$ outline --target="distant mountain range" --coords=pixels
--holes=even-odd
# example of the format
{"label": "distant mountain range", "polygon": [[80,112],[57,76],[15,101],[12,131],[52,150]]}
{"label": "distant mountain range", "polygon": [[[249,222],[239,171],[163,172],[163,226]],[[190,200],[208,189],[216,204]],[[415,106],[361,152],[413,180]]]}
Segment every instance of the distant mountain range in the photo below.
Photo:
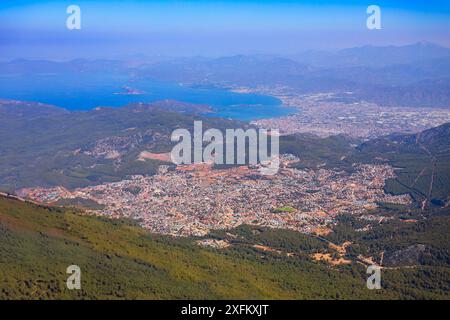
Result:
{"label": "distant mountain range", "polygon": [[95,60],[91,61],[82,59],[64,62],[17,60],[0,63],[0,74],[71,73],[117,73],[133,75],[135,77],[152,78],[194,85],[241,86],[253,87],[282,85],[291,87],[301,93],[334,92],[352,92],[356,98],[388,106],[450,107],[450,49],[426,42],[403,46],[388,46],[384,47],[368,46],[346,49],[335,52],[325,52],[311,51],[293,56],[244,55],[216,58],[195,57],[187,58],[164,58],[160,60],[151,59],[147,61],[141,58],[138,63],[131,60]]}
{"label": "distant mountain range", "polygon": [[320,67],[330,68],[335,67],[359,67],[363,66],[370,67],[383,67],[391,65],[416,63],[425,60],[437,59],[450,56],[450,49],[428,42],[424,41],[413,44],[402,46],[374,46],[370,45],[359,47],[345,49],[333,52],[319,51],[309,51],[296,55],[291,56],[292,59],[298,62]]}

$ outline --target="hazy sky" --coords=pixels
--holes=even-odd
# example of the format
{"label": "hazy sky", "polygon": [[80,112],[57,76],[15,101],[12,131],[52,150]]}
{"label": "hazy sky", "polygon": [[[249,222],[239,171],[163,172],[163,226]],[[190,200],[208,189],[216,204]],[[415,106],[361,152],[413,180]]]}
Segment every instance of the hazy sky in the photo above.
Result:
{"label": "hazy sky", "polygon": [[[193,1],[102,1],[98,0],[82,1],[52,1],[0,0],[0,59],[33,58],[67,59],[72,58],[113,58],[129,54],[166,55],[220,55],[258,53],[269,53],[289,54],[311,49],[334,49],[364,45],[400,45],[426,40],[450,47],[450,1],[429,0],[425,1],[385,1],[322,0],[310,1]],[[366,7],[372,3],[381,7],[381,30],[368,30],[366,26]],[[67,30],[66,25],[66,8],[73,4],[81,7],[81,30]]]}

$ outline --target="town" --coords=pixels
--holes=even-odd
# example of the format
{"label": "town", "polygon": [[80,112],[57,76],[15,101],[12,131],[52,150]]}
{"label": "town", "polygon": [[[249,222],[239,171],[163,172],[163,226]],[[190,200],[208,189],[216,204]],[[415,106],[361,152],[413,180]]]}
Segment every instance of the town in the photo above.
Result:
{"label": "town", "polygon": [[63,199],[86,199],[100,205],[101,209],[87,210],[91,214],[115,218],[130,218],[138,221],[141,226],[155,233],[177,236],[203,236],[215,229],[227,229],[246,224],[294,230],[305,233],[312,233],[331,225],[337,215],[363,213],[377,207],[378,203],[410,204],[411,200],[409,195],[390,195],[385,193],[383,189],[386,180],[395,177],[395,170],[387,165],[376,165],[360,164],[355,166],[355,172],[351,174],[329,169],[301,170],[291,167],[298,160],[293,156],[284,153],[281,157],[281,166],[277,175],[269,176],[260,174],[257,166],[240,166],[227,169],[213,169],[211,164],[180,165],[175,168],[162,165],[155,176],[134,176],[127,180],[82,188],[71,191],[61,187],[27,189],[22,191],[28,198],[41,203],[56,204]]}
{"label": "town", "polygon": [[450,121],[450,110],[446,108],[390,107],[381,106],[354,98],[351,92],[341,94],[331,93],[303,94],[292,88],[284,86],[274,86],[276,87],[236,88],[230,88],[236,92],[247,93],[251,92],[270,95],[279,99],[287,107],[294,108],[295,112],[284,117],[256,120],[251,123],[262,128],[279,128],[280,134],[311,133],[321,137],[343,134],[355,138],[370,139],[394,133],[415,133],[446,123]]}

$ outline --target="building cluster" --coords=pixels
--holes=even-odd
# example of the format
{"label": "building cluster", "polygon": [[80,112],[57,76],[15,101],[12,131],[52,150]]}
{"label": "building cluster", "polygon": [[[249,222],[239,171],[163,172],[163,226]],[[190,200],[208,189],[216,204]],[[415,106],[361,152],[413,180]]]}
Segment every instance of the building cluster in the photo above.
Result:
{"label": "building cluster", "polygon": [[299,110],[288,116],[254,121],[253,124],[263,128],[278,128],[281,134],[310,133],[323,137],[341,134],[356,138],[370,139],[394,133],[416,133],[445,123],[450,122],[450,109],[446,108],[393,107],[385,107],[353,98],[351,93],[338,95],[334,93],[302,94],[298,93],[293,89],[286,87],[265,88],[252,89],[256,92],[271,95],[280,99],[285,106]]}
{"label": "building cluster", "polygon": [[125,217],[135,219],[145,228],[153,232],[178,236],[205,235],[212,229],[226,229],[246,224],[288,229],[309,233],[318,228],[330,225],[337,215],[361,213],[376,207],[378,202],[388,202],[404,204],[410,203],[411,199],[408,195],[393,196],[384,193],[383,189],[386,179],[395,177],[394,169],[387,165],[357,165],[354,173],[324,169],[314,170],[301,170],[291,167],[293,156],[283,156],[281,168],[277,174],[272,176],[261,175],[257,168],[242,166],[219,170],[207,165],[192,165],[189,169],[185,166],[170,170],[166,167],[154,176],[134,176],[127,180],[82,188],[71,191],[59,187],[47,189],[39,188],[27,190],[27,196],[36,201],[50,203],[63,199],[87,199],[100,204],[102,209],[89,211],[94,214],[117,218]]}

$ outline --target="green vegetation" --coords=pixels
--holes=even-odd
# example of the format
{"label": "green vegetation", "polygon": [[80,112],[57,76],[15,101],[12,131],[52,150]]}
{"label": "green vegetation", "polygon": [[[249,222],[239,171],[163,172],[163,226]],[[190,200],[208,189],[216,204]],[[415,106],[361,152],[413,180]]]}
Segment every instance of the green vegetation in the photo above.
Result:
{"label": "green vegetation", "polygon": [[[325,263],[312,261],[310,255],[327,247],[321,240],[294,232],[242,226],[229,232],[219,231],[211,237],[228,237],[233,244],[227,249],[202,248],[193,243],[195,239],[183,238],[174,238],[149,234],[131,221],[108,219],[82,215],[72,210],[38,206],[0,197],[0,299],[120,299],[124,298],[177,299],[193,298],[202,299],[232,298],[239,299],[345,299],[448,298],[448,289],[445,284],[449,276],[448,270],[428,267],[413,269],[387,270],[383,272],[384,289],[371,291],[365,287],[366,277],[365,268],[356,263],[332,268]],[[82,272],[82,289],[70,291],[65,286],[67,265],[80,265]],[[294,252],[293,256],[256,249],[253,244],[261,244],[285,252]]]}
{"label": "green vegetation", "polygon": [[284,206],[274,209],[274,212],[277,213],[282,213],[286,212],[289,213],[295,211],[295,208],[293,208],[289,206]]}
{"label": "green vegetation", "polygon": [[[60,108],[25,102],[6,104],[0,104],[0,136],[2,140],[0,148],[0,190],[11,192],[24,187],[44,186],[61,186],[73,188],[121,180],[131,175],[142,174],[153,175],[162,162],[155,160],[137,161],[139,154],[143,151],[158,153],[170,151],[173,145],[170,139],[171,133],[178,128],[193,129],[194,120],[202,120],[205,130],[212,127],[220,129],[240,127],[244,125],[240,122],[185,113],[175,112],[182,103],[173,101],[160,108],[161,103],[132,105],[119,108],[103,108],[89,111],[69,112]],[[120,153],[120,159],[107,156],[108,152]]]}
{"label": "green vegetation", "polygon": [[90,199],[81,198],[79,197],[75,197],[77,198],[73,198],[61,199],[56,202],[55,205],[64,207],[85,208],[83,209],[99,210],[104,209],[105,206],[98,203]]}
{"label": "green vegetation", "polygon": [[324,138],[309,134],[296,134],[294,135],[284,136],[280,138],[280,152],[292,154],[300,158],[300,162],[296,166],[300,168],[311,168],[324,167],[329,168],[344,167],[349,170],[351,170],[351,163],[344,161],[347,156],[351,155],[354,150],[353,144],[360,142],[358,140],[349,138],[341,135]]}
{"label": "green vegetation", "polygon": [[388,180],[385,188],[388,193],[399,194],[409,193],[419,206],[426,198],[429,205],[441,207],[450,201],[450,122],[438,127],[430,129],[414,135],[393,135],[377,139],[364,143],[349,157],[348,161],[355,162],[386,163],[400,169],[396,171],[398,177],[395,179]]}

